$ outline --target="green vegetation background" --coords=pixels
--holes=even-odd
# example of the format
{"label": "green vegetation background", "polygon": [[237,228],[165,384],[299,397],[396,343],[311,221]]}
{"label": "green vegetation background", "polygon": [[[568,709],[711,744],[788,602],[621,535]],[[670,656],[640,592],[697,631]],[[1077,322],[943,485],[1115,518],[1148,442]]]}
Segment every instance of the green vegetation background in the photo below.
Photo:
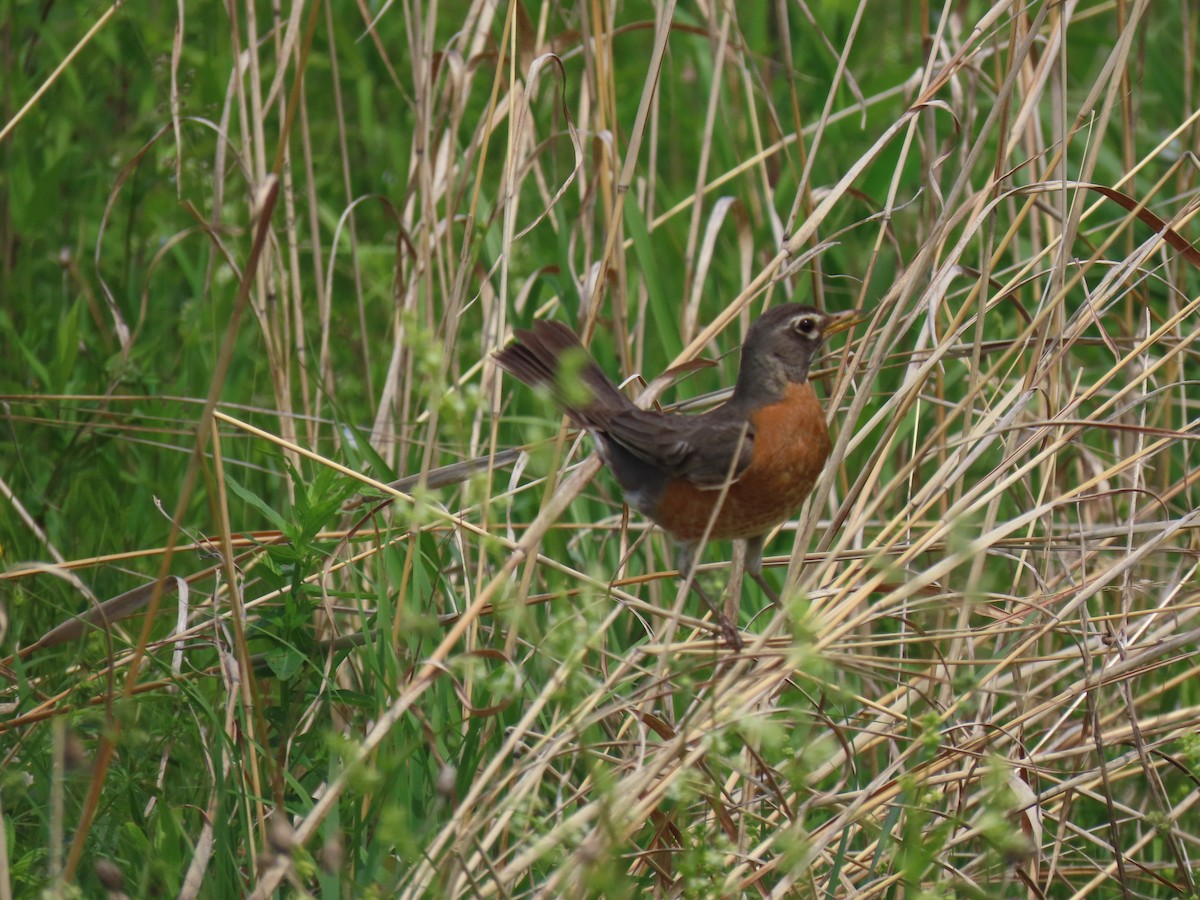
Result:
{"label": "green vegetation background", "polygon": [[[468,869],[467,855],[426,856],[462,796],[581,638],[609,625],[611,603],[593,589],[551,581],[544,590],[583,593],[502,616],[470,640],[471,652],[506,652],[504,665],[464,651],[420,703],[418,718],[399,723],[306,850],[270,844],[259,802],[301,815],[446,630],[446,617],[470,602],[460,592],[507,559],[508,546],[470,537],[466,548],[421,504],[374,528],[384,546],[414,523],[439,526],[391,547],[353,579],[320,590],[303,582],[339,552],[339,505],[358,485],[242,430],[222,424],[223,479],[208,458],[182,521],[185,544],[217,537],[223,497],[236,532],[284,531],[293,543],[265,554],[252,575],[255,597],[279,587],[287,598],[260,606],[245,646],[261,656],[255,749],[234,739],[220,666],[235,637],[194,639],[180,668],[170,642],[153,646],[141,679],[163,687],[120,700],[127,672],[103,670],[136,644],[141,618],[11,663],[17,709],[47,708],[46,719],[0,734],[8,882],[19,897],[53,883],[86,809],[90,820],[77,875],[84,896],[97,895],[111,860],[132,897],[180,893],[207,810],[219,813],[201,896],[236,896],[255,884],[256,853],[295,852],[298,875],[327,896],[391,895],[421,858]],[[276,154],[304,33],[280,69],[267,5],[257,4],[262,88],[272,104],[256,127],[234,95],[235,41],[246,42],[246,14],[211,3],[121,6],[29,109],[16,118],[105,8],[0,2],[0,125],[16,123],[0,142],[0,478],[0,557],[11,575],[20,564],[81,561],[76,577],[11,577],[0,585],[4,655],[157,573],[251,245],[257,174]],[[381,481],[488,452],[493,424],[500,449],[555,437],[558,424],[543,399],[505,384],[495,396],[477,363],[502,342],[495,305],[506,303],[508,324],[526,324],[539,311],[582,324],[592,291],[583,277],[609,234],[614,154],[624,160],[654,41],[655,4],[619,3],[599,105],[610,103],[607,134],[578,119],[580,86],[598,78],[587,40],[598,5],[521,5],[518,72],[528,71],[543,21],[562,63],[545,67],[532,102],[541,178],[520,180],[518,226],[534,221],[575,162],[565,111],[582,131],[583,172],[543,219],[505,251],[506,119],[479,163],[493,80],[510,87],[497,50],[507,9],[502,3],[474,57],[443,53],[480,20],[472,3],[387,4],[371,27],[350,3],[321,8],[304,62],[303,113],[291,130],[284,194],[275,208],[267,279],[256,284],[219,397],[223,411]],[[847,0],[821,0],[780,31],[775,14],[741,9],[729,39],[743,62],[713,74],[718,13],[681,3],[658,83],[658,105],[624,207],[620,272],[602,295],[595,346],[608,370],[657,374],[685,347],[681,321],[698,265],[686,266],[690,214],[651,220],[695,195],[698,160],[708,154],[707,179],[734,172],[715,194],[737,204],[703,269],[698,322],[711,321],[779,247],[794,195],[835,183],[910,103],[939,13],[916,3],[871,3],[861,24]],[[874,305],[922,247],[924,229],[973,140],[948,116],[931,126],[923,156],[887,147],[821,229],[830,245],[775,292],[835,309]],[[1112,185],[1194,107],[1196,19],[1158,10],[1141,23],[1126,99],[1135,133],[1104,133],[1094,180]],[[625,557],[611,520],[621,509],[615,488],[601,476],[547,537],[542,552],[607,582]],[[1126,4],[1097,4],[1073,23],[1063,78],[1072,111],[1100,76]],[[543,498],[539,487],[506,497],[507,474],[430,497],[499,533],[535,519]],[[724,876],[700,790],[681,792],[679,871],[694,891]],[[580,732],[574,775],[603,794],[605,746],[617,736],[593,723]],[[635,893],[654,884],[653,872],[625,880],[628,859],[590,866],[581,893]],[[875,374],[864,422],[894,387],[920,329],[910,320],[897,334],[893,365]],[[814,153],[791,142],[762,165],[746,165],[760,147],[819,121],[826,103],[836,112]],[[399,330],[406,336],[393,408],[402,425],[371,446]],[[1114,311],[1114,334],[1131,335],[1144,308],[1165,317],[1166,293],[1153,285]],[[329,649],[314,623],[331,605],[366,638],[363,649]],[[979,338],[1011,339],[1040,300],[1034,283]],[[691,397],[729,382],[735,358],[726,356],[667,396]],[[903,883],[928,885],[942,837],[933,832],[928,857],[897,856]],[[1190,149],[1185,136],[1123,189],[1135,198]],[[116,721],[120,732],[99,800],[87,800],[96,753]],[[527,815],[506,825],[515,841],[541,833],[536,814],[558,802],[549,783]],[[562,861],[573,839],[563,839],[512,891],[530,890]],[[443,89],[434,108],[414,103],[430,76],[471,85],[462,97]],[[671,567],[657,539],[629,564],[631,577]],[[601,665],[560,687],[567,710],[596,688]],[[798,758],[812,733],[792,722],[776,745],[781,758]],[[884,253],[873,221],[895,181],[900,187]],[[1112,364],[1100,341],[1075,347],[1078,371]],[[247,753],[263,760],[262,797],[254,796],[237,768]],[[211,555],[191,548],[170,563],[181,577],[214,563]],[[624,617],[609,632],[614,658],[642,636]],[[527,469],[532,478],[551,473],[558,450],[541,444]],[[1183,449],[1155,476],[1166,486],[1190,472]],[[974,89],[998,89],[1004,63],[985,61]],[[1009,251],[1016,260],[1035,256],[1038,237],[1018,232]],[[848,73],[831,99],[841,46],[854,33]],[[989,4],[947,4],[959,23],[973,23]],[[851,482],[871,457],[868,442],[843,462]],[[1195,171],[1180,174],[1171,205],[1193,196]],[[711,359],[737,347],[736,326],[706,350]],[[426,190],[452,161],[463,170],[436,194]],[[572,526],[605,522],[596,541],[574,539]],[[169,635],[176,601],[169,599],[152,635]],[[648,597],[669,607],[673,585],[653,582]],[[984,594],[1008,578],[989,570],[973,588]],[[714,77],[719,110],[714,128],[705,126]],[[998,517],[1017,515],[1021,498],[1005,495]],[[330,676],[353,653],[356,678]],[[1088,829],[1109,815],[1093,797]],[[1193,686],[1163,704],[1194,705]],[[904,797],[917,809],[924,794],[914,783]],[[679,710],[692,699],[683,667]],[[883,482],[904,460],[879,463]],[[991,101],[982,95],[970,106],[985,117]],[[410,281],[419,259],[436,269]],[[738,746],[713,751],[729,762]]]}

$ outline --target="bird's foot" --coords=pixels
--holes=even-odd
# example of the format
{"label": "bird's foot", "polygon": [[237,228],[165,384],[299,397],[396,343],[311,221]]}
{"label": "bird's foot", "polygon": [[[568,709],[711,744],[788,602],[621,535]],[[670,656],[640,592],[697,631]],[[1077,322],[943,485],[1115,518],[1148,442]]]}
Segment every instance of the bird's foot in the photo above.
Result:
{"label": "bird's foot", "polygon": [[776,607],[782,609],[782,604],[780,596],[774,589],[762,574],[758,573],[752,573],[753,580],[758,584],[760,588]]}
{"label": "bird's foot", "polygon": [[742,635],[733,622],[724,613],[718,615],[717,621],[724,643],[732,650],[736,653],[740,653],[744,646],[744,641]]}

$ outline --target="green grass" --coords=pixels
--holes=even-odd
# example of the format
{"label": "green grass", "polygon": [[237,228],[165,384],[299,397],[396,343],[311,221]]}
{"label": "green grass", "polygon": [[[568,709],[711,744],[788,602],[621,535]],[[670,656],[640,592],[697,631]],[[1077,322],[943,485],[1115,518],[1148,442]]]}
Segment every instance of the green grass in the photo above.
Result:
{"label": "green grass", "polygon": [[[286,22],[203,4],[159,9],[0,5],[0,656],[5,659],[0,726],[0,896],[580,896],[1195,897],[1200,765],[1196,578],[1197,276],[1194,250],[1197,19],[1187,4],[952,5],[828,2],[751,6],[402,4],[380,7],[303,6]],[[703,607],[678,593],[668,541],[622,507],[619,489],[547,402],[487,362],[515,327],[552,316],[587,334],[604,369],[672,404],[730,384],[742,334],[759,310],[788,298],[870,315],[820,361],[817,381],[837,423],[835,460],[810,502],[768,545],[768,579],[788,587],[781,611],[748,584],[738,600],[748,646],[738,656],[721,646]],[[439,467],[516,448],[524,457],[438,487]],[[712,545],[701,576],[714,592],[730,583],[729,546]]]}

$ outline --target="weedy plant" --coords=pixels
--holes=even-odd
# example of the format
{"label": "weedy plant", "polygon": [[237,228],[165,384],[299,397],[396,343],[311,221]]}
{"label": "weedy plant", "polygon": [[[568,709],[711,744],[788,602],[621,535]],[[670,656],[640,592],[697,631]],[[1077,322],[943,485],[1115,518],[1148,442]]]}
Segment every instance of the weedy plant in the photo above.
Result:
{"label": "weedy plant", "polygon": [[[10,4],[0,15],[0,289],[4,698],[0,899],[13,896],[582,896],[1027,897],[1196,896],[1199,788],[1197,386],[1196,16],[1191,4],[1037,2],[693,4],[400,3],[356,7],[181,4],[158,18],[125,4],[86,12]],[[711,591],[735,590],[747,647],[730,652],[695,599],[679,593],[665,541],[622,507],[619,491],[545,398],[501,377],[489,358],[516,326],[553,316],[583,334],[607,370],[645,400],[703,409],[735,373],[734,351],[755,313],[786,297],[869,317],[825,355],[815,376],[835,429],[835,457],[803,512],[769,541],[767,575],[785,595],[777,609],[711,546],[701,576]]]}

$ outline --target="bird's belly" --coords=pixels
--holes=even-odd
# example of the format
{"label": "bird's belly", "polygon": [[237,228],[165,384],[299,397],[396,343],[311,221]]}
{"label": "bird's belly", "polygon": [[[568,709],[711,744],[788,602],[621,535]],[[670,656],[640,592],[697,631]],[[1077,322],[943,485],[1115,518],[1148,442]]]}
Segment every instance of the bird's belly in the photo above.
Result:
{"label": "bird's belly", "polygon": [[790,387],[782,401],[754,413],[755,439],[752,461],[738,479],[729,486],[718,511],[717,505],[722,493],[721,488],[703,488],[681,481],[669,483],[653,518],[672,536],[681,541],[696,541],[708,534],[709,539],[744,539],[762,535],[785,520],[800,506],[811,491],[827,460],[832,447],[823,412],[810,383]]}

